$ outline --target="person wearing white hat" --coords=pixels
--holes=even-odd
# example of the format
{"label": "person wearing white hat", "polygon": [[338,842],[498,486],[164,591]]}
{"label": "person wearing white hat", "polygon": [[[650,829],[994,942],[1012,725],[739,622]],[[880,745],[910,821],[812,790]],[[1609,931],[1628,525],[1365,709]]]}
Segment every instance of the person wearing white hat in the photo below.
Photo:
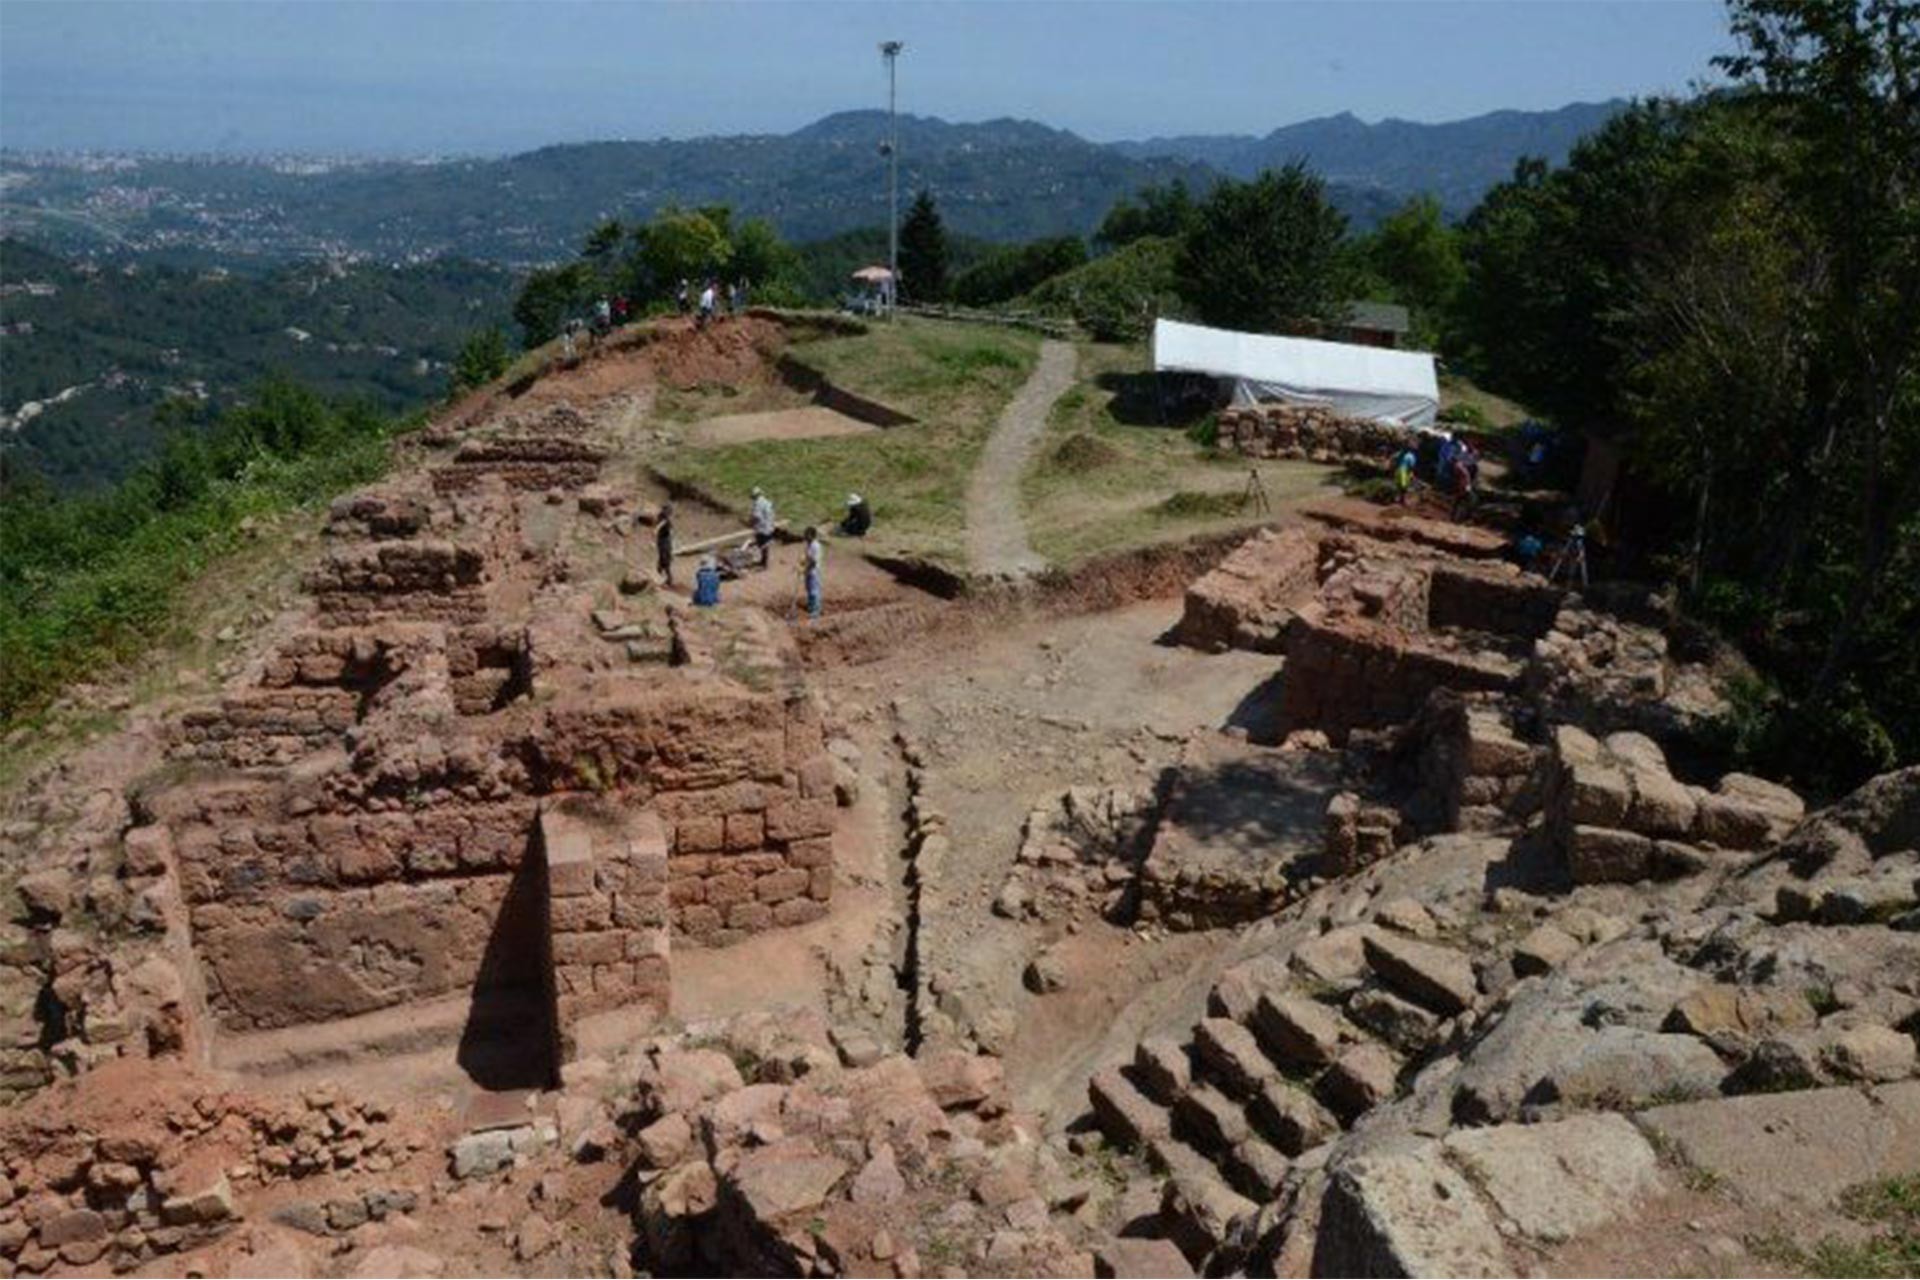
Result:
{"label": "person wearing white hat", "polygon": [[865,500],[857,493],[849,493],[846,502],[846,515],[838,527],[838,532],[846,536],[857,537],[864,537],[872,527],[872,510]]}

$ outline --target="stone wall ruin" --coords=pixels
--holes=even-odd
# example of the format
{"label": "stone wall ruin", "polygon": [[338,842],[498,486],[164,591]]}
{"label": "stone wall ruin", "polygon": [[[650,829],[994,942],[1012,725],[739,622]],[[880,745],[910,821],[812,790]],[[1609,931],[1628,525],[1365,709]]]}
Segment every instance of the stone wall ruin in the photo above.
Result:
{"label": "stone wall ruin", "polygon": [[354,1018],[399,1006],[470,1000],[509,1024],[544,1010],[557,1059],[565,1057],[581,1020],[619,1009],[665,1011],[671,999],[670,940],[720,946],[762,930],[819,920],[832,898],[835,794],[818,705],[773,629],[761,627],[750,644],[715,645],[707,618],[617,627],[619,636],[673,634],[672,645],[609,638],[591,589],[573,586],[563,551],[533,535],[525,514],[570,500],[585,518],[605,518],[611,497],[595,483],[604,452],[563,405],[533,423],[511,420],[457,441],[450,459],[426,474],[359,492],[333,504],[321,560],[306,576],[312,620],[265,652],[217,701],[180,717],[169,769],[140,789],[133,840],[161,849],[179,894],[209,1023],[230,1035]]}

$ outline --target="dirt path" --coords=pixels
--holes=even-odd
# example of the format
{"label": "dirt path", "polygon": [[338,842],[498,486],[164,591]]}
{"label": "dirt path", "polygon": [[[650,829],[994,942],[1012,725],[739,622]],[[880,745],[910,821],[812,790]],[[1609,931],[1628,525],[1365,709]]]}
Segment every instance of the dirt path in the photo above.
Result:
{"label": "dirt path", "polygon": [[972,572],[982,575],[1024,576],[1046,566],[1029,544],[1020,507],[1020,482],[1033,448],[1043,434],[1051,407],[1073,382],[1077,353],[1070,343],[1048,340],[1042,344],[1039,361],[1032,375],[1004,411],[986,445],[970,481],[967,505],[968,557]]}

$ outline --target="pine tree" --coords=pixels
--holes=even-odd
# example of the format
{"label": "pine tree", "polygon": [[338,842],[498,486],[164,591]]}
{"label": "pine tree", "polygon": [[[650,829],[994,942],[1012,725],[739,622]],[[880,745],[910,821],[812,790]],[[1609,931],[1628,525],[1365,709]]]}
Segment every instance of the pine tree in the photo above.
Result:
{"label": "pine tree", "polygon": [[916,198],[901,228],[899,250],[902,293],[906,298],[922,303],[942,301],[947,293],[948,246],[943,224],[931,193],[923,189]]}

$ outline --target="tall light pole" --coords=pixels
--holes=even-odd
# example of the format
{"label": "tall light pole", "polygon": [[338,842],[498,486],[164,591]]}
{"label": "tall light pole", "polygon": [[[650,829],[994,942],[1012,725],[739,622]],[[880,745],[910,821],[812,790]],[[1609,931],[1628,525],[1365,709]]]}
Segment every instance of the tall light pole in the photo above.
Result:
{"label": "tall light pole", "polygon": [[883,41],[879,47],[887,66],[889,85],[889,137],[881,146],[889,161],[889,250],[888,315],[892,315],[896,305],[899,285],[898,250],[898,172],[896,98],[896,60],[904,46],[903,41]]}

